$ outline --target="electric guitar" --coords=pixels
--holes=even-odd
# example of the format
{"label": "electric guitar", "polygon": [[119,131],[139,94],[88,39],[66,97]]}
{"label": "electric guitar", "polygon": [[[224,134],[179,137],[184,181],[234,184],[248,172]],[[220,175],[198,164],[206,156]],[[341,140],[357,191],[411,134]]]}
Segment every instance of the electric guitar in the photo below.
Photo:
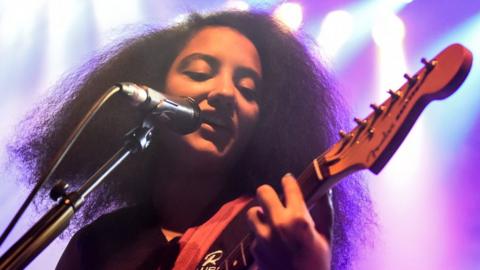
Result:
{"label": "electric guitar", "polygon": [[[404,75],[407,81],[401,88],[396,91],[389,90],[390,97],[380,105],[370,105],[373,111],[364,119],[355,118],[357,126],[349,132],[340,132],[341,139],[311,163],[297,179],[302,189],[307,205],[311,206],[322,196],[345,176],[359,170],[368,169],[376,174],[380,172],[398,148],[425,107],[433,100],[438,100],[446,98],[456,91],[463,82],[468,74],[472,63],[472,53],[460,44],[453,44],[446,48],[430,61],[422,59],[423,67],[413,76]],[[204,270],[231,269],[243,269],[252,264],[253,259],[249,252],[249,248],[255,238],[246,225],[245,211],[256,202],[250,202],[244,206],[213,243],[206,243],[210,248],[202,254],[196,254],[195,257],[201,258],[194,264],[196,269]]]}

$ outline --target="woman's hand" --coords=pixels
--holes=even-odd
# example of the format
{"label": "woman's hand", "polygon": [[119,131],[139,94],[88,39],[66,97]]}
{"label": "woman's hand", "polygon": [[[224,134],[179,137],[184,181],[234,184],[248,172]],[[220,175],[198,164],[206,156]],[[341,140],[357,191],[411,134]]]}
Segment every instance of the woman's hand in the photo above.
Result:
{"label": "woman's hand", "polygon": [[[257,190],[257,200],[261,206],[253,207],[247,213],[249,222],[253,231],[256,236],[256,240],[252,248],[252,252],[256,262],[260,269],[299,269],[306,270],[310,269],[321,270],[330,269],[331,256],[329,243],[326,237],[318,232],[312,217],[309,212],[304,200],[301,190],[296,180],[291,174],[287,174],[282,179],[282,184],[285,197],[285,203],[283,204],[278,195],[272,187],[268,185],[262,185]],[[332,213],[330,206],[327,202],[324,207],[328,207],[328,213]]]}

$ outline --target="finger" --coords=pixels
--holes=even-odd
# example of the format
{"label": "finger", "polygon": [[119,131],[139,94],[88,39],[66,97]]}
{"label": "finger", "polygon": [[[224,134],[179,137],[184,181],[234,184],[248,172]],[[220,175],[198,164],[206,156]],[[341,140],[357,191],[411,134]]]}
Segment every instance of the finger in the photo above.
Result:
{"label": "finger", "polygon": [[262,208],[266,218],[267,218],[267,221],[273,224],[275,220],[279,220],[281,217],[285,209],[277,193],[271,186],[267,185],[261,185],[257,190],[257,199],[259,203]]}
{"label": "finger", "polygon": [[289,172],[282,179],[282,184],[285,196],[285,201],[286,207],[292,210],[297,211],[306,211],[307,207],[304,200],[303,194],[297,181]]}
{"label": "finger", "polygon": [[269,239],[271,235],[271,231],[270,227],[265,221],[264,213],[263,213],[261,208],[257,206],[250,208],[247,212],[247,220],[250,227],[253,232],[257,238],[263,241]]}

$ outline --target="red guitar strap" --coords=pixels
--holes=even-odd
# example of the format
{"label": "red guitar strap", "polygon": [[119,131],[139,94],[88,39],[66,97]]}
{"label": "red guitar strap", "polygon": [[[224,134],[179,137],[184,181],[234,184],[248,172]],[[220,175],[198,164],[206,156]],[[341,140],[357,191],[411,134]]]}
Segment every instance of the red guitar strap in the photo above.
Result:
{"label": "red guitar strap", "polygon": [[252,199],[248,197],[240,197],[223,205],[215,215],[202,225],[188,229],[179,241],[180,247],[180,252],[173,269],[176,270],[193,270],[203,258],[210,247],[226,227],[232,220]]}

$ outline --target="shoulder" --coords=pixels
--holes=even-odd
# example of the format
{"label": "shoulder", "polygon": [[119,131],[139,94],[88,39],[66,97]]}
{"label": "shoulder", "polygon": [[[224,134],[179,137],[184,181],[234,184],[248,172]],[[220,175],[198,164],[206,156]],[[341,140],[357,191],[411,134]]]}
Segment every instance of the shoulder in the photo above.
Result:
{"label": "shoulder", "polygon": [[123,208],[102,216],[90,224],[81,229],[73,236],[61,257],[56,269],[93,269],[104,264],[110,258],[129,245],[144,228],[156,221],[147,211],[141,207],[132,207],[130,208]]}

